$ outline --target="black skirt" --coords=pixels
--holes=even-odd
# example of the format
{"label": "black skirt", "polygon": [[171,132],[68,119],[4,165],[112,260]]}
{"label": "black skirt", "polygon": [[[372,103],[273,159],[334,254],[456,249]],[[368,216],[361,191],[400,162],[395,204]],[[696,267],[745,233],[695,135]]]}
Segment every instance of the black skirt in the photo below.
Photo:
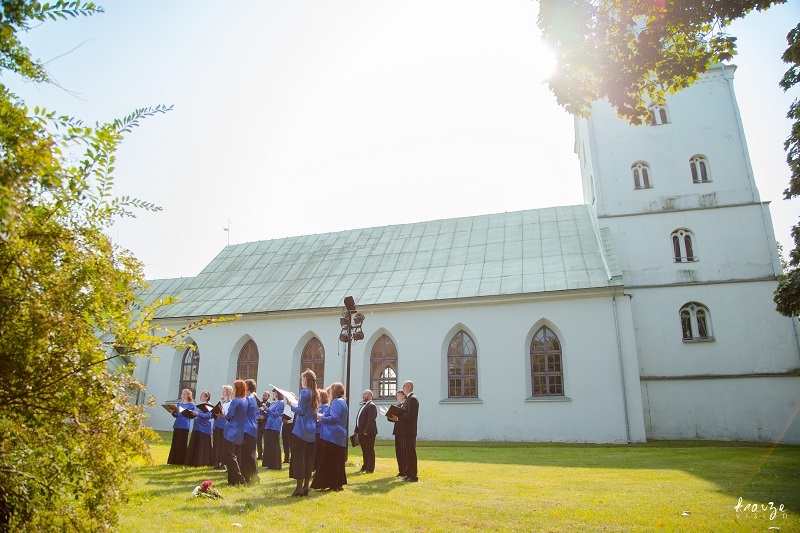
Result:
{"label": "black skirt", "polygon": [[192,432],[187,451],[184,464],[191,466],[213,466],[214,462],[214,455],[212,445],[211,435],[196,430]]}
{"label": "black skirt", "polygon": [[296,435],[292,435],[290,466],[289,477],[297,480],[310,479],[312,476],[312,472],[314,461],[314,442],[307,442]]}
{"label": "black skirt", "polygon": [[345,465],[347,457],[347,448],[338,445],[325,440],[322,440],[322,451],[323,457],[320,465],[314,476],[311,484],[311,488],[316,489],[338,489],[347,484]]}
{"label": "black skirt", "polygon": [[186,458],[189,430],[177,428],[173,430],[172,444],[171,442],[170,452],[168,457],[167,464],[183,465]]}
{"label": "black skirt", "polygon": [[266,442],[262,460],[262,467],[274,470],[282,470],[282,461],[280,443],[280,431],[270,430],[264,430],[264,437]]}

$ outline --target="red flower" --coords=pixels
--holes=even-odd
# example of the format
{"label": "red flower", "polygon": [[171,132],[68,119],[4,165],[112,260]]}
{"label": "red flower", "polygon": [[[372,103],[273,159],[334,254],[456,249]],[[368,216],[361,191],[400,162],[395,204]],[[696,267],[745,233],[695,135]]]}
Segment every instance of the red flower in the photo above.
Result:
{"label": "red flower", "polygon": [[200,488],[201,492],[205,492],[212,486],[212,482],[209,480],[207,480],[202,483]]}

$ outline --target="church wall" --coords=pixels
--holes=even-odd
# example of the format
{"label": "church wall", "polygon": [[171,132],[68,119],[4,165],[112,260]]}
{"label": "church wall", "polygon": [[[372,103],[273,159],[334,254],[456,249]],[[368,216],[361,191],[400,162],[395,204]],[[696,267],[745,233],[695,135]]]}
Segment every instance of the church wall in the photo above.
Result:
{"label": "church wall", "polygon": [[797,394],[800,389],[800,376],[776,378],[758,377],[735,379],[709,379],[682,381],[646,381],[642,383],[643,395],[649,407],[648,426],[648,439],[695,439],[757,441],[793,444],[800,444],[800,399]]}
{"label": "church wall", "polygon": [[[625,442],[627,437],[613,304],[607,290],[600,293],[582,293],[578,298],[565,294],[542,298],[458,301],[437,305],[387,306],[359,309],[367,316],[364,324],[365,340],[353,343],[351,370],[351,429],[361,391],[369,386],[368,363],[372,343],[383,333],[389,334],[398,349],[398,381],[412,379],[420,402],[419,439],[596,442]],[[265,390],[268,382],[298,390],[300,351],[310,331],[322,341],[326,351],[325,382],[344,381],[344,345],[339,343],[339,312],[290,313],[249,318],[192,334],[201,354],[197,390],[209,389],[217,400],[222,385],[234,381],[236,356],[244,338],[253,338],[259,349],[258,390]],[[552,328],[560,338],[563,354],[565,397],[542,400],[530,398],[528,360],[531,336],[542,324]],[[450,334],[462,328],[469,332],[478,348],[478,400],[448,400],[445,357]],[[162,349],[160,361],[150,363],[148,390],[160,402],[175,398],[180,355]],[[635,379],[628,379],[630,419],[636,420],[634,440],[644,439],[639,384]],[[160,407],[151,409],[151,424],[157,429],[170,429],[173,419]],[[379,438],[391,438],[391,423],[379,419]],[[635,352],[626,348],[627,368],[635,367]]]}

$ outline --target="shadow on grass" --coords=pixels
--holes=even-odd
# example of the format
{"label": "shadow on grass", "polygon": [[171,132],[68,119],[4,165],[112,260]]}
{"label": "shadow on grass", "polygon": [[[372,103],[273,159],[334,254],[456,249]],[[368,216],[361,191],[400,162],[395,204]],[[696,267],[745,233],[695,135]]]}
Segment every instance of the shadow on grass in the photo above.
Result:
{"label": "shadow on grass", "polygon": [[[721,493],[757,502],[782,501],[796,511],[800,506],[800,446],[757,443],[697,441],[658,441],[636,444],[594,444],[418,441],[417,448],[419,461],[457,462],[525,466],[564,469],[604,469],[681,471],[715,484]],[[381,441],[376,447],[376,456],[384,458],[394,458],[393,441]]]}
{"label": "shadow on grass", "polygon": [[[431,461],[526,466],[561,469],[601,469],[681,471],[714,484],[720,492],[747,501],[763,503],[776,500],[796,511],[800,506],[800,446],[733,442],[689,441],[657,441],[632,445],[544,443],[418,441],[417,449],[420,462]],[[224,487],[227,481],[226,472],[210,469],[158,465],[136,469],[145,481],[146,491],[156,497],[186,498],[191,489],[206,479],[212,480],[215,486]],[[240,489],[247,492],[247,508],[291,505],[305,499],[289,497],[296,483],[288,477],[288,467],[280,471],[259,470],[262,489],[247,487]],[[353,483],[344,490],[358,494],[384,494],[404,485],[399,479],[378,474],[352,474],[348,475]],[[376,442],[376,456],[394,461],[394,442],[386,440]],[[349,449],[350,460],[361,461],[360,449]],[[162,433],[163,444],[170,445],[170,433]],[[312,491],[312,498],[327,496],[324,492]]]}

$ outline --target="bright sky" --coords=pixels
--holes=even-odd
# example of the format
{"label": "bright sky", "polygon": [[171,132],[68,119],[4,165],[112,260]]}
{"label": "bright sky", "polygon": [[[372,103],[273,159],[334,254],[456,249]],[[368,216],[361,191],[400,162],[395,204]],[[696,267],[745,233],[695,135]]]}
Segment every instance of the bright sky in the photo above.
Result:
{"label": "bright sky", "polygon": [[[582,203],[572,118],[559,108],[544,83],[554,61],[540,43],[536,20],[539,4],[531,0],[407,0],[400,2],[306,0],[214,2],[207,0],[100,1],[107,12],[93,17],[43,23],[25,38],[34,55],[42,59],[61,88],[23,84],[8,75],[2,80],[28,102],[93,123],[122,117],[137,107],[174,104],[173,112],[148,119],[125,140],[118,153],[115,191],[157,204],[164,210],[117,223],[112,236],[144,262],[147,279],[195,276],[227,244],[341,230]],[[794,95],[784,94],[777,84],[786,68],[780,59],[787,33],[800,19],[800,5],[793,3],[751,15],[730,30],[740,39],[735,86],[761,199],[770,202],[776,234],[787,252],[792,248],[789,230],[800,212],[797,201],[781,200],[790,176],[782,146],[790,127],[785,115]]]}

